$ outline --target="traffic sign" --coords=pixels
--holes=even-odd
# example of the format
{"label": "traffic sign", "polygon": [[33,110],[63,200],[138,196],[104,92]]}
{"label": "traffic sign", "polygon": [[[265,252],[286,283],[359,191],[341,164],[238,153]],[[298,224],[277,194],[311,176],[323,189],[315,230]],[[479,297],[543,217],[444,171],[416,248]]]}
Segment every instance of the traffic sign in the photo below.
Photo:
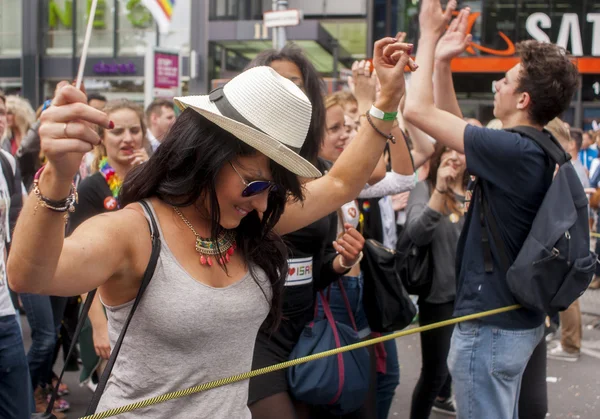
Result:
{"label": "traffic sign", "polygon": [[264,12],[263,16],[264,22],[265,27],[269,28],[291,26],[298,26],[303,16],[301,11],[297,9],[286,9],[288,10],[274,11],[270,11]]}

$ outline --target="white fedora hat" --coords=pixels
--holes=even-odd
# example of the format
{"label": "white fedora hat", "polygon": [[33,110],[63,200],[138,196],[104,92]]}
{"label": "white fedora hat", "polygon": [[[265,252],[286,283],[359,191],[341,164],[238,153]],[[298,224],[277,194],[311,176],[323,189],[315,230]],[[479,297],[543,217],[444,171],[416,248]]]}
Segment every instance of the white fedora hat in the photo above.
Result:
{"label": "white fedora hat", "polygon": [[319,177],[322,173],[298,154],[306,138],[312,116],[312,106],[305,94],[291,81],[281,76],[270,67],[263,66],[253,68],[243,72],[228,82],[224,87],[216,89],[208,95],[177,97],[173,99],[183,109],[190,107],[206,118],[297,175],[303,177]]}

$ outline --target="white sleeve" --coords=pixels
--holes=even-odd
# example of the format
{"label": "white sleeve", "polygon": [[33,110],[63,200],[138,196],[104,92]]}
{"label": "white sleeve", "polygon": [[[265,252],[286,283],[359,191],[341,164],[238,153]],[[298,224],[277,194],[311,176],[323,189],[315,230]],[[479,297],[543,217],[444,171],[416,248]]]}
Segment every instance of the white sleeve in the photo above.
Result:
{"label": "white sleeve", "polygon": [[590,166],[589,175],[590,180],[596,171],[600,164],[600,158],[596,158],[594,159],[593,159],[591,164]]}
{"label": "white sleeve", "polygon": [[381,181],[373,185],[367,185],[361,192],[358,197],[359,199],[376,198],[380,198],[385,196],[392,195],[412,190],[416,183],[416,175],[400,175],[393,171],[389,171]]}

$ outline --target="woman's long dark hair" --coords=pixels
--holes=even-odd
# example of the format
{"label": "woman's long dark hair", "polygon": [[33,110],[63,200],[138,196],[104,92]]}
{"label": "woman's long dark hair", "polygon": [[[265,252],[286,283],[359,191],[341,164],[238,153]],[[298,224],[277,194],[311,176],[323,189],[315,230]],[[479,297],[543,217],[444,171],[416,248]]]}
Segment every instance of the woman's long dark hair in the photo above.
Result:
{"label": "woman's long dark hair", "polygon": [[[438,142],[434,145],[434,152],[430,161],[430,167],[428,175],[426,179],[430,186],[430,190],[433,191],[436,186],[437,179],[437,175],[443,153],[447,151],[447,147]],[[459,212],[458,210],[459,204],[454,194],[455,193],[445,193],[445,207],[449,214]],[[463,188],[467,187],[469,179],[469,175],[466,168],[463,175]]]}
{"label": "woman's long dark hair", "polygon": [[318,154],[324,138],[325,128],[325,117],[326,113],[323,98],[324,91],[322,81],[318,72],[299,47],[289,44],[279,51],[273,50],[266,50],[261,52],[248,64],[247,69],[259,66],[270,66],[273,61],[281,60],[291,62],[297,65],[303,77],[304,91],[312,105],[312,116],[306,140],[301,149],[299,154],[306,159],[316,165]]}
{"label": "woman's long dark hair", "polygon": [[[215,186],[216,177],[222,166],[237,157],[255,155],[257,151],[191,109],[186,109],[177,120],[166,136],[163,142],[148,162],[131,170],[124,181],[119,199],[122,207],[147,198],[156,197],[169,205],[181,207],[194,205],[211,219],[211,235],[216,238],[222,229],[220,225],[220,211]],[[271,160],[271,171],[273,179],[280,187],[269,194],[267,210],[262,214],[262,219],[255,210],[244,217],[236,230],[237,247],[248,264],[253,278],[264,291],[251,266],[256,265],[263,269],[269,279],[273,293],[268,321],[271,330],[278,326],[281,315],[281,298],[287,271],[287,250],[280,237],[272,231],[283,212],[288,198],[302,199],[302,188],[297,176]],[[200,208],[198,202],[208,202],[209,208]]]}

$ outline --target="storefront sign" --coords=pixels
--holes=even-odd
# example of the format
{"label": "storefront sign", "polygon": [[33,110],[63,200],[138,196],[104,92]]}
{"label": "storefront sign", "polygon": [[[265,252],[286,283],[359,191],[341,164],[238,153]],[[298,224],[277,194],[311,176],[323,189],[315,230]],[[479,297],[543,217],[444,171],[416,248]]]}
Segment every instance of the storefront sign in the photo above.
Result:
{"label": "storefront sign", "polygon": [[103,60],[93,65],[93,70],[95,74],[104,75],[134,75],[136,72],[136,68],[135,64],[131,62],[125,63],[105,63]]}
{"label": "storefront sign", "polygon": [[[579,17],[576,13],[566,13],[563,14],[556,44],[566,48],[570,39],[572,52],[573,56],[582,56],[587,55],[596,56],[600,56],[600,13],[588,13],[586,17],[587,22],[592,23],[592,44],[591,51],[583,51],[582,40]],[[541,28],[547,29],[551,28],[551,19],[547,14],[539,12],[529,16],[526,23],[526,27],[529,34],[536,40],[546,42],[552,42],[548,36]]]}
{"label": "storefront sign", "polygon": [[147,53],[145,59],[145,106],[148,106],[151,101],[156,98],[166,98],[171,99],[176,96],[180,96],[182,91],[181,80],[181,56],[179,50],[170,49],[159,47],[148,47]]}
{"label": "storefront sign", "polygon": [[[592,24],[592,39],[590,51],[583,51],[582,35],[580,23],[580,16],[574,13],[566,13],[562,15],[561,23],[556,40],[552,40],[542,29],[551,29],[551,18],[547,14],[539,12],[529,15],[526,21],[526,28],[528,35],[539,41],[546,42],[553,42],[566,49],[569,44],[571,52],[574,57],[581,73],[600,73],[600,63],[600,53],[600,13],[588,13],[585,17],[586,22]],[[452,61],[452,70],[458,72],[505,72],[518,62],[518,58],[514,57],[516,50],[515,45],[516,41],[511,40],[503,31],[497,31],[498,35],[505,42],[505,49],[495,49],[472,42],[466,50],[467,54],[474,56],[478,51],[487,55],[474,57],[459,57]],[[470,33],[476,22],[481,16],[480,12],[470,13],[468,20],[467,33]],[[455,12],[455,16],[459,13]]]}
{"label": "storefront sign", "polygon": [[154,85],[155,89],[171,89],[179,87],[179,53],[169,53],[156,51],[154,55],[154,66],[155,70],[154,75]]}

